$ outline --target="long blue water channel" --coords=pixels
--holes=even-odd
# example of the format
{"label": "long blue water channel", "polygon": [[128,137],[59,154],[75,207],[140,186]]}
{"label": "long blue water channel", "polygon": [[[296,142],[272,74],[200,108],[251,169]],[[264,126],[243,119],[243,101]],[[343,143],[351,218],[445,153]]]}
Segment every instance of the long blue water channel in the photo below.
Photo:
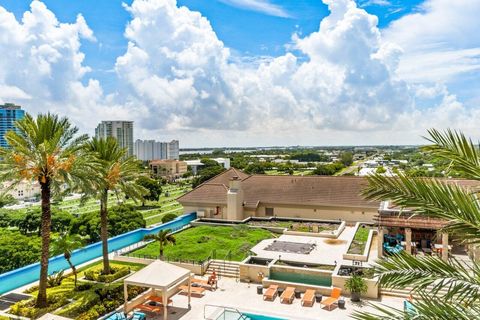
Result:
{"label": "long blue water channel", "polygon": [[[113,237],[108,240],[108,245],[109,253],[142,241],[145,235],[157,233],[161,230],[171,229],[173,232],[186,226],[192,221],[196,219],[196,213],[190,213],[178,217],[172,221],[150,228],[143,228],[132,231]],[[0,275],[0,295],[38,280],[39,278],[40,266],[39,262],[1,274]],[[102,256],[102,248],[101,241],[76,250],[72,254],[72,261],[74,265],[82,264]],[[55,272],[62,270],[69,269],[68,264],[62,254],[51,258],[49,261],[49,274]]]}

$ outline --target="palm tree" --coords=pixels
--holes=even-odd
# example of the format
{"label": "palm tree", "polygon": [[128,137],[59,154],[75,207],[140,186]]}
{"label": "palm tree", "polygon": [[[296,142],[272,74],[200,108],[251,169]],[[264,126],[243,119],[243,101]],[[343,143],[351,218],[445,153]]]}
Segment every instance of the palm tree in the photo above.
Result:
{"label": "palm tree", "polygon": [[68,263],[74,275],[74,286],[77,287],[77,271],[71,260],[72,251],[82,246],[83,242],[79,235],[69,235],[64,233],[52,241],[51,246],[51,251],[52,255],[58,255],[62,254]]}
{"label": "palm tree", "polygon": [[36,181],[40,184],[41,192],[41,228],[40,232],[42,241],[40,264],[39,289],[36,303],[37,307],[47,307],[46,289],[47,285],[51,219],[51,210],[50,205],[52,196],[60,195],[64,185],[84,190],[91,189],[91,183],[95,170],[95,163],[84,149],[84,144],[88,139],[87,135],[76,136],[78,129],[72,126],[67,118],[59,118],[56,114],[39,114],[36,119],[28,114],[22,119],[15,123],[16,130],[8,131],[4,136],[10,148],[0,149],[0,181],[12,181],[11,188],[23,181]]}
{"label": "palm tree", "polygon": [[[353,318],[364,320],[377,319],[466,319],[480,319],[480,265],[474,261],[470,264],[463,263],[450,256],[447,262],[432,256],[416,257],[406,254],[399,254],[377,261],[376,272],[383,287],[398,288],[413,286],[413,292],[421,297],[414,304],[416,314],[390,308],[377,306],[378,314],[356,313]],[[438,180],[410,177],[401,174],[396,178],[384,177],[377,174],[368,178],[369,186],[363,191],[367,199],[382,200],[389,200],[400,207],[413,209],[417,215],[441,218],[447,222],[446,226],[440,231],[454,234],[466,244],[476,246],[480,243],[480,217],[479,188],[468,190],[446,180]],[[432,145],[425,147],[425,151],[441,159],[448,160],[450,164],[449,169],[460,173],[465,177],[475,180],[480,180],[480,152],[478,147],[460,132],[450,130],[443,132],[431,129],[427,139]],[[440,293],[443,288],[447,293]]]}
{"label": "palm tree", "polygon": [[171,230],[169,229],[167,230],[161,230],[157,233],[159,234],[154,234],[146,235],[144,238],[145,241],[152,240],[157,241],[159,245],[159,255],[160,259],[163,259],[164,247],[168,245],[168,244],[172,244],[175,245],[176,241],[175,237],[171,234]]}
{"label": "palm tree", "polygon": [[108,202],[109,192],[113,191],[117,194],[122,193],[126,196],[135,200],[141,200],[148,190],[137,184],[136,181],[142,170],[138,165],[134,158],[127,156],[127,150],[119,146],[115,138],[109,137],[105,139],[101,138],[94,138],[87,143],[87,150],[93,154],[101,164],[102,168],[99,172],[100,178],[97,183],[96,194],[100,200],[101,232],[103,263],[103,274],[110,274],[110,267],[108,257]]}

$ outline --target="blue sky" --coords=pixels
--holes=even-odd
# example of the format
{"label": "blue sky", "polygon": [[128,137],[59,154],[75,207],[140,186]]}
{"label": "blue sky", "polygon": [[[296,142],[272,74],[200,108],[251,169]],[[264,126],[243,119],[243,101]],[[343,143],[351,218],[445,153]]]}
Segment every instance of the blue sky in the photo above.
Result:
{"label": "blue sky", "polygon": [[[309,34],[317,30],[320,22],[328,13],[328,7],[319,0],[271,1],[271,3],[283,8],[289,17],[272,16],[258,11],[251,10],[247,7],[237,6],[221,0],[178,0],[178,4],[202,13],[211,23],[220,40],[224,42],[226,46],[237,51],[239,55],[256,56],[277,56],[285,53],[285,45],[289,43],[293,33]],[[74,0],[65,5],[65,0],[47,0],[43,1],[61,22],[74,22],[79,13],[83,15],[96,38],[98,42],[83,41],[82,46],[86,56],[85,63],[93,69],[91,75],[96,78],[101,79],[104,87],[109,91],[115,90],[117,84],[112,71],[116,58],[124,52],[127,46],[127,40],[124,36],[125,27],[130,19],[130,15],[123,6],[124,3],[130,5],[132,0],[119,1],[115,0]],[[359,5],[379,18],[379,27],[385,27],[392,21],[415,10],[421,0],[389,1],[388,5],[381,1],[356,1]],[[24,12],[29,10],[30,0],[0,0],[0,5],[15,14],[16,18],[20,20]]]}
{"label": "blue sky", "polygon": [[179,138],[184,146],[207,146],[401,144],[422,143],[421,137],[429,127],[460,129],[476,137],[480,111],[480,22],[476,14],[480,9],[479,0],[289,0],[104,0],[46,1],[0,0],[0,102],[17,102],[33,114],[48,110],[69,116],[81,130],[91,134],[98,121],[105,119],[128,119],[136,122],[135,138],[171,139]]}

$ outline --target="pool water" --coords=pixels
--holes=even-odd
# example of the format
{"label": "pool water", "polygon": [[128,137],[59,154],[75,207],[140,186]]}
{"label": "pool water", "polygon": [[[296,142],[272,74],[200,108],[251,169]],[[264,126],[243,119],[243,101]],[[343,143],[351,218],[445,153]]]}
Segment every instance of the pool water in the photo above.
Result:
{"label": "pool water", "polygon": [[319,286],[324,286],[329,287],[332,285],[332,281],[331,276],[320,275],[304,274],[276,271],[271,270],[269,279],[274,280],[289,282],[300,283]]}
{"label": "pool water", "polygon": [[237,312],[226,310],[223,314],[218,317],[217,320],[287,320],[287,319],[268,316],[247,313],[243,313],[240,316]]}

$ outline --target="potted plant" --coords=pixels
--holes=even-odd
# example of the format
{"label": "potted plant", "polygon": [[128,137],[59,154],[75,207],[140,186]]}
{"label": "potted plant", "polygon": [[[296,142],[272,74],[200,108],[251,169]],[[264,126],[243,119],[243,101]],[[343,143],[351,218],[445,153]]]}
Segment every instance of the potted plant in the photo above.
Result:
{"label": "potted plant", "polygon": [[357,275],[353,275],[347,280],[345,284],[345,288],[351,292],[351,300],[355,302],[356,302],[360,301],[360,297],[362,293],[366,293],[368,289],[367,285],[365,281],[361,276]]}

